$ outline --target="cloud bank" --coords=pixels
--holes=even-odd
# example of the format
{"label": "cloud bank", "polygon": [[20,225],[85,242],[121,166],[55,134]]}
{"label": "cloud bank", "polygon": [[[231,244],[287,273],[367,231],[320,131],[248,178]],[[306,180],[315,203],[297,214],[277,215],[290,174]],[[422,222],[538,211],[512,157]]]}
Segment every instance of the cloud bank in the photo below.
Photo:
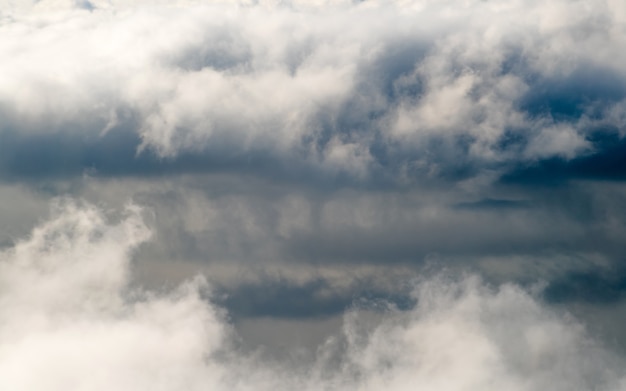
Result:
{"label": "cloud bank", "polygon": [[[607,350],[626,350],[626,336],[619,326],[626,317],[626,290],[623,245],[626,241],[626,57],[626,7],[621,0],[557,1],[303,0],[284,1],[0,0],[0,222],[2,261],[2,377],[8,388],[231,389],[369,389],[417,384],[429,389],[620,389],[623,384],[620,360]],[[242,325],[252,334],[273,321],[344,326],[305,363],[269,362],[264,352],[250,351]],[[61,202],[50,221],[27,233],[44,214],[50,199],[60,196],[89,201]],[[481,277],[423,277],[428,268],[468,271]],[[565,314],[569,310],[589,326],[589,331]],[[129,200],[152,211],[142,217]],[[192,277],[203,272],[211,282]],[[367,300],[366,309],[353,303]]]}
{"label": "cloud bank", "polygon": [[[275,168],[266,171],[319,171],[332,176],[342,175],[357,182],[382,177],[395,183],[412,183],[420,178],[462,178],[485,175],[484,170],[500,173],[548,159],[570,160],[604,151],[597,139],[623,135],[626,101],[626,76],[622,57],[624,10],[618,1],[560,1],[552,3],[512,1],[500,2],[329,2],[247,3],[195,2],[176,4],[105,2],[58,4],[47,0],[6,13],[0,29],[3,36],[0,90],[0,105],[6,149],[3,167],[10,174],[29,146],[37,143],[40,162],[33,162],[33,170],[50,170],[48,162],[66,174],[86,169],[113,171],[106,133],[121,132],[126,153],[137,153],[158,166],[159,156],[175,166],[177,160],[191,154],[205,170],[221,165],[240,171],[247,161]],[[64,160],[46,145],[51,134],[62,145]],[[128,171],[139,170],[130,157]]]}
{"label": "cloud bank", "polygon": [[413,291],[417,305],[405,313],[379,303],[382,320],[368,327],[357,307],[346,314],[342,333],[319,347],[316,360],[303,368],[288,362],[267,362],[257,353],[240,350],[225,311],[211,302],[211,292],[204,278],[197,277],[169,291],[130,290],[132,253],[150,235],[135,206],[113,220],[91,205],[66,200],[58,204],[50,221],[38,225],[29,236],[1,253],[0,330],[0,385],[5,389],[54,390],[223,390],[305,389],[310,390],[361,390],[423,388],[435,390],[481,390],[488,386],[512,390],[589,390],[621,390],[626,386],[622,362],[593,339],[572,318],[544,307],[532,295],[511,284],[490,289],[477,277],[450,278],[440,275],[417,282]]}

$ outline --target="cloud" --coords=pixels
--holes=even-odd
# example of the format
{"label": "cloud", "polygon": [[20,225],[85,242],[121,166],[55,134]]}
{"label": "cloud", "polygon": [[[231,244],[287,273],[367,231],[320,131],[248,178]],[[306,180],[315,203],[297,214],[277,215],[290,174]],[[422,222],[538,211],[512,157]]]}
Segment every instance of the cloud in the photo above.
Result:
{"label": "cloud", "polygon": [[1,253],[2,285],[0,312],[4,320],[0,329],[0,384],[7,389],[27,388],[33,390],[82,389],[157,390],[202,389],[289,389],[298,384],[305,389],[378,389],[384,385],[392,390],[403,389],[408,385],[433,389],[482,389],[489,385],[519,390],[554,389],[621,389],[624,379],[618,359],[587,335],[582,326],[569,317],[547,309],[530,295],[512,284],[490,289],[475,276],[452,278],[441,276],[423,279],[415,287],[416,306],[407,312],[385,309],[380,322],[364,330],[359,309],[347,312],[342,334],[321,346],[315,364],[306,368],[290,368],[287,362],[271,365],[237,349],[224,311],[206,299],[211,295],[203,278],[197,277],[170,291],[154,292],[130,289],[129,264],[134,247],[149,237],[135,207],[131,207],[118,223],[112,223],[95,207],[66,200],[57,206],[51,219],[34,229],[29,237]]}
{"label": "cloud", "polygon": [[[619,389],[620,371],[601,374],[599,368],[620,364],[582,329],[553,307],[597,306],[582,316],[592,324],[601,307],[623,311],[622,281],[620,275],[626,237],[623,158],[626,123],[626,60],[623,53],[626,10],[620,0],[566,1],[358,1],[339,0],[249,1],[0,1],[0,154],[0,237],[6,274],[2,317],[16,319],[7,323],[4,361],[22,369],[30,361],[42,367],[59,351],[87,373],[102,373],[92,368],[132,368],[109,388],[159,388],[148,373],[163,373],[162,389],[191,388],[214,382],[216,388],[268,388],[369,389],[387,379],[392,385],[408,381],[429,388],[456,387],[440,368],[449,367],[469,387],[527,389],[571,386],[563,374],[573,369],[572,383],[606,379],[605,389]],[[303,366],[271,365],[237,349],[239,341],[224,311],[250,330],[256,320],[333,322],[347,310],[344,333],[320,349],[320,358]],[[107,214],[88,204],[66,202],[26,240],[18,241],[42,214],[50,197],[68,195],[117,210]],[[433,263],[452,270],[472,270],[494,285],[465,278],[408,283]],[[355,298],[390,302],[373,310],[380,322],[358,331],[367,309],[349,311]],[[57,359],[46,373],[56,382],[72,381],[74,368]],[[138,211],[125,207],[128,199],[150,208],[151,239]],[[530,335],[514,353],[499,335],[499,328],[515,330],[507,339]],[[447,340],[436,336],[446,326],[472,340]],[[533,295],[512,284],[531,285],[545,280],[546,291]],[[83,362],[76,335],[84,335],[90,361]],[[529,317],[524,320],[496,305],[499,300]],[[543,345],[555,364],[543,373]],[[50,354],[35,354],[30,341],[40,341]],[[211,288],[192,277],[202,270],[211,280]],[[412,336],[443,342],[436,350]],[[407,353],[384,350],[400,340]],[[169,359],[152,340],[177,353]],[[533,340],[533,325],[549,334]],[[105,350],[99,339],[124,348]],[[439,305],[421,306],[432,295]],[[516,318],[515,327],[501,323]]]}
{"label": "cloud", "polygon": [[[291,2],[287,4],[194,2],[149,7],[121,2],[57,5],[49,1],[8,12],[0,31],[7,38],[0,47],[3,54],[0,112],[3,120],[2,134],[10,139],[16,131],[45,156],[49,134],[75,140],[66,147],[72,154],[107,150],[107,133],[115,130],[127,133],[124,148],[137,152],[139,161],[153,153],[177,167],[176,160],[200,155],[204,169],[254,156],[278,166],[293,167],[353,178],[357,183],[382,175],[400,183],[422,177],[447,177],[464,165],[467,169],[463,176],[480,176],[485,168],[508,171],[516,166],[553,158],[570,160],[600,150],[592,140],[598,125],[621,137],[623,125],[619,111],[626,97],[626,73],[616,55],[625,42],[616,29],[623,17],[618,4],[599,2],[593,8],[579,2],[544,3],[509,1],[500,5],[473,1],[464,6],[415,0],[407,2]],[[66,163],[77,171],[90,167],[84,158]],[[39,13],[32,10],[47,4],[58,12]],[[107,161],[92,163],[94,169],[108,170]],[[62,166],[63,159],[55,156],[51,165]],[[163,164],[149,163],[166,172]]]}

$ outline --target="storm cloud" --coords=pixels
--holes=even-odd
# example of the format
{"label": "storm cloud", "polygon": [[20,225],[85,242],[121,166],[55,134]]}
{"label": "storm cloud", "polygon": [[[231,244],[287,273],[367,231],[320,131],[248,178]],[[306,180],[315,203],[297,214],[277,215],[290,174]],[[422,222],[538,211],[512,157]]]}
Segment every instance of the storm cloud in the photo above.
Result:
{"label": "storm cloud", "polygon": [[[210,377],[218,389],[237,377],[227,359],[243,360],[264,388],[276,381],[317,389],[370,389],[387,378],[400,389],[403,380],[433,388],[475,389],[489,384],[511,389],[584,388],[597,381],[606,389],[619,389],[623,374],[602,367],[620,368],[612,350],[626,350],[626,335],[613,325],[625,316],[626,168],[626,7],[620,0],[494,1],[399,1],[298,0],[288,1],[0,0],[0,222],[0,242],[8,265],[27,263],[23,271],[7,266],[5,305],[16,306],[26,300],[30,284],[52,291],[74,280],[91,300],[72,304],[71,288],[47,295],[29,317],[47,322],[44,300],[55,300],[85,324],[85,332],[141,322],[135,308],[145,306],[146,316],[171,316],[191,331],[180,359],[190,364],[188,390]],[[283,369],[259,365],[248,340],[264,341],[256,325],[279,324],[268,339],[314,324],[325,330],[315,343],[336,335],[328,347],[307,346],[314,358],[301,368],[317,368],[326,380],[313,384]],[[431,348],[413,339],[445,332],[445,325],[477,341],[475,367],[461,365],[464,341]],[[435,363],[432,378],[417,370],[415,377],[404,371],[443,360],[459,370],[460,383],[448,384]],[[516,332],[530,337],[514,354],[499,330],[513,318]],[[352,316],[377,319],[358,342],[350,341]],[[56,251],[48,273],[28,272],[45,266],[19,260],[18,251],[36,251],[23,257],[33,260]],[[116,266],[98,283],[99,245]],[[63,275],[66,259],[80,259],[85,275]],[[415,348],[402,353],[379,350],[400,340]],[[157,324],[153,338],[180,338]],[[552,367],[540,372],[544,353],[559,358]],[[385,310],[356,309],[362,303],[384,303]],[[49,222],[48,205],[67,198]],[[205,368],[205,358],[215,354],[217,373]],[[133,389],[155,388],[149,378]],[[431,295],[437,298],[431,309],[421,305]],[[597,353],[591,362],[581,352],[588,348]],[[333,357],[324,359],[313,353],[319,348]],[[197,342],[204,337],[217,342],[210,346]],[[326,370],[338,359],[340,371]],[[255,383],[244,380],[238,387],[249,388]],[[240,337],[245,353],[235,351]]]}

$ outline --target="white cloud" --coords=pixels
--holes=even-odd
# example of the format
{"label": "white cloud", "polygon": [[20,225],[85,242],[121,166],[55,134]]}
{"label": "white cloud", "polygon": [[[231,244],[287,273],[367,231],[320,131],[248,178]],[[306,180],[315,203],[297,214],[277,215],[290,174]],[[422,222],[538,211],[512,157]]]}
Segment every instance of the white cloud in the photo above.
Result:
{"label": "white cloud", "polygon": [[[556,157],[568,160],[596,151],[591,139],[597,129],[622,136],[626,133],[624,56],[626,9],[620,1],[393,1],[305,0],[283,1],[22,1],[0,0],[0,135],[26,151],[13,157],[10,146],[0,160],[0,170],[10,178],[57,158],[60,166],[117,158],[117,142],[137,143],[138,154],[152,152],[170,162],[183,161],[167,179],[83,179],[81,189],[62,184],[36,194],[5,187],[7,198],[20,198],[21,210],[40,208],[46,191],[82,193],[102,202],[136,196],[160,208],[154,217],[160,230],[140,266],[164,280],[187,277],[196,266],[175,261],[203,262],[196,268],[223,273],[222,286],[265,282],[257,270],[303,284],[320,277],[328,282],[328,295],[349,292],[356,280],[370,281],[388,293],[432,251],[483,267],[502,277],[550,275],[536,264],[557,274],[590,264],[587,254],[597,252],[610,263],[618,259],[624,235],[622,187],[568,188],[576,194],[492,187],[502,170]],[[347,313],[343,335],[319,348],[320,357],[311,367],[295,369],[284,362],[273,366],[233,348],[236,340],[223,310],[205,300],[210,292],[202,278],[191,281],[170,292],[136,291],[130,274],[133,250],[151,235],[134,208],[111,220],[93,206],[67,201],[27,239],[0,254],[0,389],[78,389],[161,390],[230,389],[492,389],[624,389],[619,360],[593,340],[574,321],[541,305],[533,296],[512,285],[492,290],[476,279],[421,281],[415,291],[420,306],[410,312],[388,311],[378,326],[362,331],[358,311]],[[327,189],[307,181],[317,171],[358,182],[372,179],[371,188]],[[458,188],[438,187],[427,181],[458,169],[471,171]],[[167,166],[141,160],[130,174],[120,162],[106,175],[147,175]],[[25,230],[15,203],[0,207],[16,232]],[[377,186],[388,180],[420,185],[400,193]],[[238,175],[257,163],[274,181]],[[98,143],[113,132],[127,132],[138,138],[106,139],[113,145],[98,151]],[[184,159],[194,152],[207,160],[200,169]],[[393,262],[408,262],[390,272],[384,270]],[[151,266],[148,257],[172,262]],[[49,154],[47,148],[69,149]]]}
{"label": "white cloud", "polygon": [[210,294],[203,278],[196,278],[171,291],[158,293],[131,289],[129,270],[132,249],[149,236],[136,208],[130,208],[119,223],[112,223],[95,207],[67,201],[56,208],[53,218],[37,227],[29,237],[1,254],[0,335],[0,385],[2,389],[57,390],[229,390],[307,389],[398,390],[421,388],[432,390],[482,390],[493,387],[511,390],[584,390],[588,389],[619,390],[625,387],[622,362],[587,335],[583,327],[565,315],[548,310],[521,289],[508,284],[496,289],[486,287],[476,276],[457,279],[435,277],[418,282],[414,293],[419,305],[408,313],[387,309],[379,325],[364,329],[359,310],[346,313],[343,335],[320,346],[317,360],[309,368],[295,368],[287,362],[269,363],[252,354],[234,349],[234,336],[223,311],[205,299]]}
{"label": "white cloud", "polygon": [[[547,113],[524,108],[521,102],[530,93],[541,90],[541,79],[566,78],[581,68],[608,69],[623,81],[626,72],[620,60],[625,35],[619,33],[620,7],[617,3],[559,1],[548,4],[541,2],[434,2],[417,0],[404,2],[263,2],[257,3],[207,2],[160,3],[92,1],[88,11],[81,4],[59,5],[49,0],[7,11],[0,27],[0,55],[6,59],[0,66],[0,109],[5,131],[32,132],[66,132],[70,129],[79,134],[96,134],[124,124],[143,139],[141,146],[169,158],[191,151],[238,156],[254,150],[282,161],[297,159],[333,172],[349,172],[362,179],[380,162],[367,156],[371,148],[387,148],[390,153],[401,151],[428,160],[429,142],[435,139],[452,144],[460,137],[467,143],[470,159],[480,162],[514,162],[554,156],[576,157],[589,129],[578,129],[578,142],[558,130],[577,125],[581,118],[556,119]],[[502,140],[512,133],[533,145],[552,139],[551,148],[503,149]],[[623,124],[607,112],[603,121],[621,128]],[[33,12],[45,6],[59,11]],[[583,98],[586,91],[573,92]],[[544,134],[554,128],[556,135]]]}
{"label": "white cloud", "polygon": [[525,152],[528,156],[539,159],[548,157],[557,156],[563,157],[569,159],[573,158],[581,152],[591,150],[591,145],[587,141],[570,126],[564,125],[554,125],[541,130],[539,134],[527,147]]}
{"label": "white cloud", "polygon": [[[156,207],[154,241],[139,249],[143,282],[181,281],[201,268],[225,288],[271,285],[272,277],[300,288],[319,278],[324,284],[310,295],[332,302],[334,296],[351,297],[357,283],[392,294],[431,257],[453,266],[473,265],[500,280],[558,276],[590,266],[595,256],[611,268],[622,257],[624,189],[620,183],[573,183],[547,191],[494,185],[506,167],[525,167],[544,158],[574,159],[604,146],[591,142],[597,130],[624,136],[626,129],[625,6],[619,1],[460,1],[410,0],[402,1],[298,0],[288,1],[0,0],[0,174],[18,182],[29,174],[32,185],[2,185],[4,221],[2,245],[30,224],[50,194],[71,193],[114,204],[132,196]],[[567,316],[543,305],[538,298],[511,284],[492,289],[475,277],[424,279],[414,287],[418,306],[411,311],[384,310],[379,324],[363,327],[364,310],[346,312],[343,333],[319,347],[317,360],[304,368],[288,362],[268,363],[259,352],[242,353],[224,310],[210,302],[211,291],[202,277],[170,290],[144,291],[134,285],[131,260],[138,246],[152,236],[135,206],[112,216],[81,202],[64,201],[30,236],[0,253],[0,389],[59,390],[343,389],[514,390],[626,390],[622,362]],[[46,178],[94,169],[95,178]],[[428,180],[449,174],[459,187]],[[342,180],[317,182],[319,172]],[[409,186],[398,192],[389,181]],[[164,161],[142,157],[153,152]]]}

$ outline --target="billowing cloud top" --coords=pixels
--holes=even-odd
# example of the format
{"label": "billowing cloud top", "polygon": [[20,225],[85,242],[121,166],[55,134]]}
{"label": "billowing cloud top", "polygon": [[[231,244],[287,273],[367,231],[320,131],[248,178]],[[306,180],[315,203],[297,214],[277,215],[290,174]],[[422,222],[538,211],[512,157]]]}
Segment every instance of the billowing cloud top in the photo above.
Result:
{"label": "billowing cloud top", "polygon": [[[116,146],[128,161],[168,159],[164,165],[177,166],[179,160],[191,160],[183,170],[245,165],[248,160],[283,171],[310,170],[361,181],[379,177],[398,183],[414,182],[418,178],[464,178],[483,175],[485,170],[501,173],[549,159],[569,161],[604,152],[601,140],[624,136],[626,84],[623,53],[626,12],[620,1],[494,2],[441,2],[419,1],[375,2],[197,2],[166,4],[142,2],[41,2],[30,6],[16,2],[2,18],[0,102],[5,173],[71,172],[91,167],[104,171],[121,170],[107,154]],[[42,160],[23,165],[16,161],[36,151]]]}

